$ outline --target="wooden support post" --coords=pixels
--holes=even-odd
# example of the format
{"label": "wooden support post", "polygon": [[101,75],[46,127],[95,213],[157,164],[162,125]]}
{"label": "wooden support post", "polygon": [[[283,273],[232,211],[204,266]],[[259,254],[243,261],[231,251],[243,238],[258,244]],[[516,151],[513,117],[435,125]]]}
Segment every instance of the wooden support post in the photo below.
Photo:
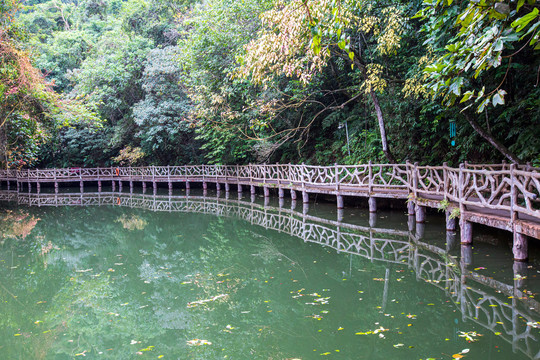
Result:
{"label": "wooden support post", "polygon": [[524,262],[528,261],[528,239],[526,235],[514,231],[513,236],[513,247],[512,249],[514,257],[514,261],[519,261]]}
{"label": "wooden support post", "polygon": [[451,216],[451,212],[450,211],[446,211],[446,230],[450,232],[455,232],[457,227],[457,222],[456,218],[452,218]]}
{"label": "wooden support post", "polygon": [[309,195],[307,191],[303,191],[302,194],[302,199],[304,204],[310,203],[309,202]]}
{"label": "wooden support post", "polygon": [[265,186],[264,188],[263,186],[264,196],[266,198],[268,198],[270,196],[269,192],[269,188]]}
{"label": "wooden support post", "polygon": [[116,190],[116,184],[115,180],[112,180],[112,191],[115,192]]}
{"label": "wooden support post", "polygon": [[377,221],[377,214],[374,212],[370,212],[369,215],[369,226],[373,228],[376,227]]}
{"label": "wooden support post", "polygon": [[279,189],[278,187],[278,197],[281,199],[285,198],[284,197],[284,189],[280,187]]}
{"label": "wooden support post", "polygon": [[342,209],[338,209],[337,212],[337,220],[338,222],[342,222],[344,217],[344,210]]}
{"label": "wooden support post", "polygon": [[202,184],[203,190],[207,190],[208,188],[208,186],[207,182],[203,182]]}
{"label": "wooden support post", "polygon": [[129,183],[130,189],[130,193],[133,193],[134,189],[134,184],[133,180],[130,180]]}
{"label": "wooden support post", "polygon": [[250,194],[252,195],[256,195],[256,187],[254,185],[250,185]]}
{"label": "wooden support post", "polygon": [[461,244],[464,245],[470,245],[472,244],[473,234],[473,229],[472,222],[462,219],[460,223],[461,231]]}
{"label": "wooden support post", "polygon": [[16,189],[18,193],[20,190],[20,185],[19,181],[17,181],[16,185]]}
{"label": "wooden support post", "polygon": [[337,203],[337,209],[343,209],[344,207],[344,205],[343,196],[338,194],[336,197]]}
{"label": "wooden support post", "polygon": [[290,190],[291,198],[294,202],[295,201],[297,200],[297,194],[295,190]]}
{"label": "wooden support post", "polygon": [[100,180],[98,180],[98,192],[101,193],[102,191],[102,181]]}
{"label": "wooden support post", "polygon": [[59,186],[58,182],[56,182],[54,183],[55,193],[57,194],[59,191]]}
{"label": "wooden support post", "polygon": [[154,179],[153,184],[153,195],[156,195],[157,193],[157,183]]}
{"label": "wooden support post", "polygon": [[9,192],[10,188],[10,182],[8,179],[7,184],[7,189]]}
{"label": "wooden support post", "polygon": [[118,182],[119,186],[119,192],[122,192],[123,190],[123,183],[120,179]]}
{"label": "wooden support post", "polygon": [[302,211],[303,215],[307,215],[309,210],[309,203],[303,203],[303,206]]}
{"label": "wooden support post", "polygon": [[168,184],[169,195],[170,194],[173,192],[173,184],[169,179]]}
{"label": "wooden support post", "polygon": [[226,193],[229,193],[230,191],[230,185],[229,183],[225,183],[225,189]]}
{"label": "wooden support post", "polygon": [[243,189],[241,184],[238,184],[237,187],[237,191],[240,195],[242,193]]}
{"label": "wooden support post", "polygon": [[417,203],[416,207],[415,212],[416,210],[416,222],[419,223],[424,223],[425,221],[425,214],[426,210],[425,206],[419,205]]}
{"label": "wooden support post", "polygon": [[283,208],[284,204],[284,198],[279,198],[279,200],[278,204],[280,209]]}
{"label": "wooden support post", "polygon": [[29,181],[27,183],[28,189],[29,194],[31,191],[31,184]]}
{"label": "wooden support post", "polygon": [[414,230],[415,226],[415,216],[413,215],[409,215],[408,218],[407,225],[408,223],[408,228],[409,232],[412,232]]}
{"label": "wooden support post", "polygon": [[264,197],[264,205],[265,207],[269,206],[270,202],[270,198],[268,197]]}
{"label": "wooden support post", "polygon": [[142,184],[142,188],[143,194],[145,194],[147,190],[147,187],[146,182],[143,181]]}
{"label": "wooden support post", "polygon": [[415,215],[415,205],[414,201],[410,200],[407,202],[408,214],[409,215]]}
{"label": "wooden support post", "polygon": [[252,203],[255,202],[256,198],[255,194],[251,194],[250,199],[250,200]]}
{"label": "wooden support post", "polygon": [[216,182],[216,191],[219,192],[221,191],[221,184]]}
{"label": "wooden support post", "polygon": [[369,208],[369,212],[371,213],[375,213],[377,211],[376,198],[374,197],[369,197],[368,202]]}
{"label": "wooden support post", "polygon": [[84,183],[81,179],[80,184],[80,192],[83,193],[84,191]]}
{"label": "wooden support post", "polygon": [[189,190],[190,190],[190,182],[188,181],[186,181],[185,185],[186,191]]}
{"label": "wooden support post", "polygon": [[37,193],[40,194],[41,190],[41,186],[40,182],[38,182],[36,183],[37,189]]}

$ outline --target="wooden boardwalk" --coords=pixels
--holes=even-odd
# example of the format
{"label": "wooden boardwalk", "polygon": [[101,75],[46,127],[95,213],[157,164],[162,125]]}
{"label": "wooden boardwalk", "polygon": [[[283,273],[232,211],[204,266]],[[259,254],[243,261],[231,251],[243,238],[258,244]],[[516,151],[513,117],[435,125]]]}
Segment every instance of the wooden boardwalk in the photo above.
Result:
{"label": "wooden boardwalk", "polygon": [[32,191],[33,186],[39,194],[42,183],[53,183],[57,193],[60,184],[78,184],[82,193],[86,182],[96,183],[100,192],[104,183],[110,183],[113,189],[123,191],[124,184],[129,184],[129,191],[133,192],[134,186],[140,184],[145,192],[147,184],[151,184],[155,195],[159,183],[165,183],[172,193],[174,183],[182,183],[188,190],[191,183],[202,183],[203,189],[207,189],[209,183],[215,184],[218,192],[223,185],[227,193],[233,185],[239,193],[247,186],[253,195],[257,187],[262,188],[266,198],[273,187],[282,199],[287,191],[294,201],[300,194],[302,203],[309,203],[309,194],[328,194],[336,196],[338,208],[344,208],[343,196],[367,197],[371,213],[376,211],[377,198],[402,199],[407,202],[409,215],[414,216],[417,222],[424,223],[426,207],[444,209],[447,214],[447,230],[455,232],[457,225],[456,218],[460,219],[461,243],[472,244],[472,224],[477,223],[512,232],[514,236],[514,257],[518,260],[527,260],[527,237],[540,239],[540,168],[510,164],[476,165],[463,164],[458,168],[444,166],[419,166],[415,164],[370,164],[352,165],[317,166],[284,164],[266,165],[214,165],[84,168],[29,170],[0,170],[0,181],[6,182],[8,187],[15,185],[17,191]]}

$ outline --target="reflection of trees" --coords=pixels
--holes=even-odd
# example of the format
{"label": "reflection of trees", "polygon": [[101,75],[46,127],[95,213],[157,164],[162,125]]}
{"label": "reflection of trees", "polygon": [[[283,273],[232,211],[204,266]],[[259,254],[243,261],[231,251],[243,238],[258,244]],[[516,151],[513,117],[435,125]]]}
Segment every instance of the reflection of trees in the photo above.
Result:
{"label": "reflection of trees", "polygon": [[0,211],[0,232],[3,242],[7,238],[14,238],[24,240],[32,231],[40,219],[21,209],[13,210],[8,209]]}
{"label": "reflection of trees", "polygon": [[[308,334],[317,331],[312,316],[321,309],[307,304],[305,298],[294,298],[289,294],[305,286],[305,293],[313,293],[341,282],[353,266],[362,267],[362,257],[376,263],[382,271],[375,276],[380,282],[366,284],[366,290],[374,294],[372,300],[385,312],[396,306],[389,301],[399,293],[400,298],[418,302],[421,295],[396,283],[393,267],[403,264],[412,269],[417,279],[439,288],[450,298],[462,315],[463,320],[472,321],[494,332],[531,358],[537,358],[539,335],[528,323],[536,321],[540,307],[523,292],[519,287],[483,278],[449,255],[447,251],[425,243],[412,232],[359,226],[322,219],[289,210],[266,207],[253,203],[192,197],[159,197],[136,195],[86,194],[74,204],[117,204],[119,197],[122,207],[93,208],[89,207],[62,207],[54,209],[44,205],[73,202],[71,196],[30,194],[23,200],[43,207],[28,210],[29,217],[42,218],[26,239],[53,246],[43,256],[41,246],[24,248],[45,261],[39,263],[23,258],[35,276],[21,270],[7,272],[13,264],[0,266],[0,278],[12,278],[10,292],[18,295],[17,301],[5,291],[0,291],[10,313],[23,313],[20,317],[7,317],[0,320],[4,339],[12,338],[14,330],[27,334],[37,320],[42,320],[39,330],[45,329],[64,340],[48,342],[41,337],[24,338],[34,353],[39,348],[43,354],[63,354],[71,356],[86,349],[94,353],[110,348],[115,349],[103,356],[113,359],[133,358],[135,351],[151,346],[168,355],[185,358],[213,358],[217,347],[235,349],[236,353],[249,354],[252,339],[265,339],[269,347],[260,357],[287,357],[286,349],[294,349],[294,340],[284,340],[285,336],[296,337],[300,327]],[[304,246],[301,254],[287,245],[289,236],[325,246],[332,254],[321,252],[320,247]],[[332,303],[351,310],[351,318],[362,319],[366,316],[362,309],[332,294]],[[34,306],[32,292],[44,294],[46,315]],[[217,346],[188,347],[185,341],[198,338],[210,340]],[[332,271],[312,264],[322,256],[331,257]],[[228,296],[188,309],[187,303],[212,298],[222,293]],[[229,218],[239,218],[260,227],[250,228]],[[124,225],[132,220],[146,224],[142,229]],[[19,249],[13,239],[8,239],[3,248]],[[312,322],[292,324],[286,320],[300,317]],[[303,284],[291,283],[288,270]],[[197,213],[216,214],[221,217],[200,217]],[[51,274],[57,285],[47,289]],[[279,283],[290,285],[278,295]],[[282,300],[271,304],[264,302],[277,296]],[[331,343],[333,337],[327,337],[320,344]],[[334,256],[335,251],[355,256]],[[279,231],[282,235],[273,232],[270,241],[268,230]],[[147,208],[156,212],[141,211],[137,208]],[[77,343],[67,343],[68,339],[77,339]],[[43,273],[43,262],[49,265]],[[440,319],[434,309],[434,319]],[[229,323],[235,329],[225,329]],[[133,339],[142,343],[130,344]],[[116,223],[110,219],[124,219]],[[187,213],[180,217],[175,212]]]}

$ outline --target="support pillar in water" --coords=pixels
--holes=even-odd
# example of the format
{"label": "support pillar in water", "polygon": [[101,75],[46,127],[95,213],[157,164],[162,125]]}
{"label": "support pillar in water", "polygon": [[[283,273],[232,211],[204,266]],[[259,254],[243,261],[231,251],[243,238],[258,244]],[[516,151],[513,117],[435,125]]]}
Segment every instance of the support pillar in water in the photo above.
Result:
{"label": "support pillar in water", "polygon": [[102,192],[102,184],[101,180],[98,180],[98,191],[99,193]]}
{"label": "support pillar in water", "polygon": [[156,195],[157,193],[157,182],[153,181],[153,194]]}
{"label": "support pillar in water", "polygon": [[186,191],[190,189],[190,185],[189,181],[186,181],[185,185]]}
{"label": "support pillar in water", "polygon": [[309,203],[309,195],[307,191],[303,191],[302,194],[303,203],[305,204]]}
{"label": "support pillar in water", "polygon": [[295,190],[290,190],[291,199],[294,201],[298,200],[297,199],[297,194]]}
{"label": "support pillar in water", "polygon": [[54,183],[55,193],[58,193],[59,191],[59,186],[58,182],[56,182]]}
{"label": "support pillar in water", "polygon": [[279,199],[283,199],[284,197],[284,189],[280,187],[278,189],[278,195]]}
{"label": "support pillar in water", "polygon": [[112,181],[112,185],[111,183],[112,187],[112,191],[115,192],[116,190],[116,183],[113,179]]}
{"label": "support pillar in water", "polygon": [[375,213],[377,211],[376,198],[374,197],[369,197],[368,201],[369,207],[369,212],[371,213]]}
{"label": "support pillar in water", "polygon": [[237,187],[237,191],[240,195],[242,193],[243,189],[241,184],[238,184]]}
{"label": "support pillar in water", "polygon": [[38,181],[36,184],[37,189],[37,193],[40,194],[41,190],[41,185]]}
{"label": "support pillar in water", "polygon": [[454,232],[456,231],[457,223],[457,219],[452,217],[451,218],[451,213],[450,211],[446,211],[446,230],[449,231]]}
{"label": "support pillar in water", "polygon": [[263,187],[264,195],[265,198],[268,198],[270,196],[269,192],[269,188],[267,187]]}
{"label": "support pillar in water", "polygon": [[518,261],[525,262],[528,260],[528,240],[526,235],[514,231],[513,238],[513,245],[512,252],[513,250],[514,261]]}
{"label": "support pillar in water", "polygon": [[424,223],[425,221],[425,217],[426,207],[421,205],[417,205],[415,209],[416,215],[416,222],[419,223]]}
{"label": "support pillar in water", "polygon": [[369,215],[369,226],[373,228],[376,227],[377,221],[377,216],[375,212],[370,212]]}
{"label": "support pillar in water", "polygon": [[119,186],[119,192],[122,192],[123,190],[123,183],[120,179],[118,182]]}
{"label": "support pillar in water", "polygon": [[461,231],[461,244],[466,245],[471,245],[472,243],[473,229],[472,223],[463,219],[462,219],[460,223]]}
{"label": "support pillar in water", "polygon": [[142,184],[142,188],[143,194],[145,194],[147,190],[147,187],[146,182],[143,181]]}
{"label": "support pillar in water", "polygon": [[207,182],[204,182],[202,183],[203,191],[208,189],[208,185]]}
{"label": "support pillar in water", "polygon": [[337,209],[339,210],[344,208],[344,204],[343,197],[342,195],[338,195],[336,196],[337,204]]}
{"label": "support pillar in water", "polygon": [[230,191],[230,185],[229,183],[225,183],[225,189],[226,193],[229,193]]}
{"label": "support pillar in water", "polygon": [[408,213],[408,215],[415,215],[415,203],[413,201],[409,200],[407,203]]}
{"label": "support pillar in water", "polygon": [[130,189],[130,193],[133,193],[134,189],[134,183],[131,179],[129,182]]}
{"label": "support pillar in water", "polygon": [[253,197],[256,193],[256,189],[254,185],[250,185],[250,193]]}
{"label": "support pillar in water", "polygon": [[221,191],[221,184],[220,183],[216,183],[216,191],[219,192]]}

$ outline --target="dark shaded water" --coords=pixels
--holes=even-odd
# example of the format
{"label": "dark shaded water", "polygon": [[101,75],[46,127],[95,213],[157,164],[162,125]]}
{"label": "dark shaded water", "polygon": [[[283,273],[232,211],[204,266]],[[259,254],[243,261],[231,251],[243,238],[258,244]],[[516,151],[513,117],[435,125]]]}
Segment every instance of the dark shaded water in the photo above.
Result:
{"label": "dark shaded water", "polygon": [[442,216],[431,215],[425,229],[410,229],[403,211],[379,212],[374,220],[362,209],[346,209],[341,223],[337,222],[334,204],[313,204],[305,217],[300,206],[294,212],[289,201],[280,209],[277,201],[265,206],[258,199],[252,204],[249,199],[204,198],[193,192],[190,197],[149,196],[122,194],[50,195],[25,195],[0,204],[0,359],[159,359],[312,359],[324,357],[338,359],[447,359],[463,357],[471,359],[536,359],[540,350],[540,307],[534,298],[539,287],[537,264],[513,265],[506,235],[477,233],[474,248],[460,248],[459,242],[445,234]]}

